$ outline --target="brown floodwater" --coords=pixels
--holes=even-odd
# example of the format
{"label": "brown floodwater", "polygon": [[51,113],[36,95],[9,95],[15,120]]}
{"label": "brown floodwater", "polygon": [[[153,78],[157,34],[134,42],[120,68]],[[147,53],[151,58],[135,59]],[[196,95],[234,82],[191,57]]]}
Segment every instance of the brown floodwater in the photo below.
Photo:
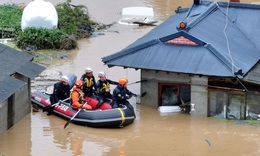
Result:
{"label": "brown floodwater", "polygon": [[[171,114],[160,114],[157,108],[144,106],[138,104],[136,107],[137,117],[133,124],[119,129],[99,129],[76,125],[72,123],[65,129],[63,127],[67,121],[54,115],[48,116],[41,111],[37,112],[33,112],[29,114],[0,137],[0,156],[43,156],[47,155],[56,156],[133,156],[139,155],[144,156],[164,156],[181,155],[186,156],[190,155],[195,156],[228,156],[232,155],[239,156],[255,156],[260,155],[260,127],[253,126],[241,121],[220,121],[215,119],[203,117],[192,117],[188,114],[177,113]],[[42,73],[44,75],[50,75],[55,78],[59,78],[60,74],[69,74],[73,73],[79,77],[83,74],[85,68],[89,66],[93,68],[95,76],[100,71],[105,71],[110,79],[116,80],[122,77],[127,77],[131,83],[140,80],[140,70],[124,69],[120,67],[109,68],[102,63],[101,57],[117,52],[124,48],[151,30],[154,27],[146,27],[130,26],[115,24],[109,29],[96,37],[85,39],[79,41],[79,49],[71,51],[68,59],[57,60]],[[107,1],[101,0],[71,0],[74,5],[82,4],[86,5],[92,18],[102,23],[109,24],[118,21],[121,17],[120,13],[123,7],[138,6],[154,7],[155,18],[161,22],[171,15],[178,6],[187,7],[191,5],[192,0],[179,1],[175,0],[114,0]],[[140,93],[140,84],[130,85],[129,89],[137,94]],[[20,3],[29,3],[25,0],[1,0],[1,3],[9,2]],[[63,0],[52,0],[54,5]],[[46,92],[51,92],[53,87],[48,87]],[[241,2],[258,2],[256,1],[245,1],[241,0]]]}

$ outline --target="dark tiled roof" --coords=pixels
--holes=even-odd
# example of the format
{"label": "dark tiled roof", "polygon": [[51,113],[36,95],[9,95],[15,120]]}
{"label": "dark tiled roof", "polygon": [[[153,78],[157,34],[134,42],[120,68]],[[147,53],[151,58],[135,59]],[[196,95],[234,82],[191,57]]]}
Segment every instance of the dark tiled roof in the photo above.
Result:
{"label": "dark tiled roof", "polygon": [[19,89],[25,85],[26,85],[26,83],[20,80],[19,80],[12,76],[13,74],[18,73],[24,76],[32,79],[34,78],[46,68],[32,62],[33,57],[30,55],[17,50],[9,47],[2,44],[0,44],[0,95],[0,102],[4,101],[5,100]]}
{"label": "dark tiled roof", "polygon": [[4,101],[5,100],[9,97],[19,89],[23,87],[23,86],[27,84],[26,83],[17,79],[13,77],[7,76],[1,76],[2,79],[3,77],[3,82],[1,79],[0,84],[0,102]]}
{"label": "dark tiled roof", "polygon": [[[170,17],[164,22],[156,27],[144,36],[119,52],[102,58],[102,61],[109,66],[118,66],[141,69],[160,70],[169,72],[173,72],[213,76],[230,77],[237,76],[241,78],[257,63],[260,58],[260,5],[238,3],[214,2],[203,1],[199,6],[194,4],[188,9],[183,9]],[[179,38],[177,37],[183,37],[197,45],[170,44],[166,42]],[[185,22],[186,26],[183,30],[178,27],[181,22]]]}

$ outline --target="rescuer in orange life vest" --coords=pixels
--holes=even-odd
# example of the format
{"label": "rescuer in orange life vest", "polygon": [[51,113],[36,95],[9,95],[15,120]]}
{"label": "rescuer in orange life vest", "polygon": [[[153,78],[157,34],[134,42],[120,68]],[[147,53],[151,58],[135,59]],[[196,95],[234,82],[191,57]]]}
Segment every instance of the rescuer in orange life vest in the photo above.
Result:
{"label": "rescuer in orange life vest", "polygon": [[71,99],[71,104],[73,109],[78,109],[82,107],[84,104],[84,108],[90,110],[93,108],[88,104],[85,104],[84,95],[84,93],[82,91],[83,84],[82,80],[77,80],[75,83],[70,95]]}

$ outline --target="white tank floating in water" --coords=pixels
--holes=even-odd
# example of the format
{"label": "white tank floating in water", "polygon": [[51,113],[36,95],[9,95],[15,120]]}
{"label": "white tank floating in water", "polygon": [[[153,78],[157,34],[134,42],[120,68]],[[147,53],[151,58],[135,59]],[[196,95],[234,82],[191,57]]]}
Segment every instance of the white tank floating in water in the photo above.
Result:
{"label": "white tank floating in water", "polygon": [[30,27],[53,29],[53,28],[57,27],[58,23],[58,15],[54,5],[49,2],[45,2],[44,0],[35,0],[31,2],[24,8],[22,16],[21,27],[22,31],[27,28]]}

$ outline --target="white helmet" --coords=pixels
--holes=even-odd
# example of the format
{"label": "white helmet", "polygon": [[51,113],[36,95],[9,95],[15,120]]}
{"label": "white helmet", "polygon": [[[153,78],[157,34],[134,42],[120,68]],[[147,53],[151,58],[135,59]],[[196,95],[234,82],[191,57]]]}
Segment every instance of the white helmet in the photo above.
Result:
{"label": "white helmet", "polygon": [[88,73],[92,72],[93,71],[90,67],[86,67],[88,68],[85,68],[85,72]]}
{"label": "white helmet", "polygon": [[102,71],[101,70],[98,74],[99,79],[101,77],[102,77],[106,78],[106,74]]}
{"label": "white helmet", "polygon": [[61,81],[67,82],[67,84],[69,80],[67,76],[62,76]]}

